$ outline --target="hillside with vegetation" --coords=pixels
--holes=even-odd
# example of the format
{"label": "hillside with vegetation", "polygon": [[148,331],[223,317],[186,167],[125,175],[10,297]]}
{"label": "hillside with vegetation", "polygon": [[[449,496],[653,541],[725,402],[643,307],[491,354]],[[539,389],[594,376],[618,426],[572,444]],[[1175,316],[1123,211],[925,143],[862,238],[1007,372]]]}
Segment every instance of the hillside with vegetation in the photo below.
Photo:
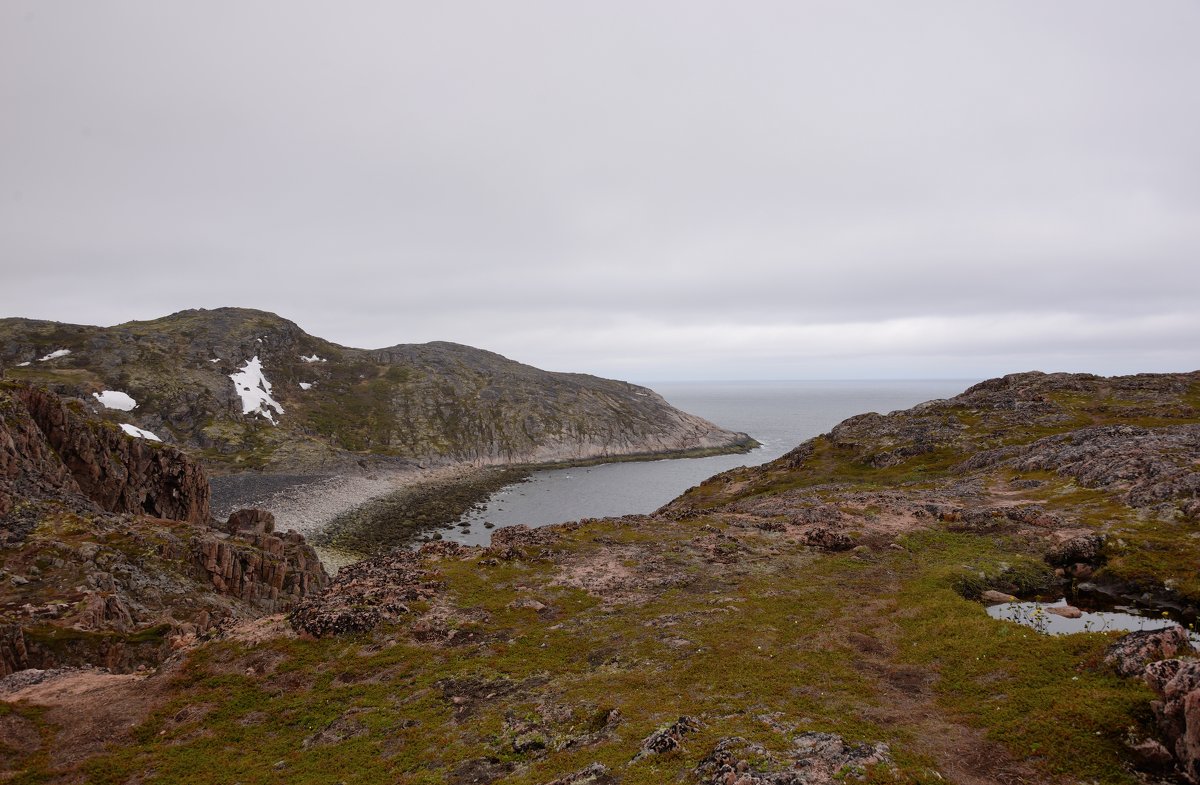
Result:
{"label": "hillside with vegetation", "polygon": [[418,463],[534,464],[620,458],[743,451],[755,446],[754,440],[673,408],[650,389],[582,374],[546,372],[480,349],[440,342],[366,350],[343,347],[307,334],[295,324],[274,314],[246,309],[187,310],[151,321],[128,323],[107,328],[22,319],[0,319],[0,368],[5,378],[45,386],[60,394],[80,398],[95,415],[187,449],[216,472],[337,470],[358,465]]}

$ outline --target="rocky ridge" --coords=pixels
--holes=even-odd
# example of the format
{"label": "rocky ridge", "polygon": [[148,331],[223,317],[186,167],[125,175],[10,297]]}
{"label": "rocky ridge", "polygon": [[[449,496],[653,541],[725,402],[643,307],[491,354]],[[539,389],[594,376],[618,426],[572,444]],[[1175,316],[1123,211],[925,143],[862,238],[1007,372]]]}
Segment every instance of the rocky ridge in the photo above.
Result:
{"label": "rocky ridge", "polygon": [[[201,457],[207,465],[223,472],[265,469],[278,472],[336,471],[366,463],[391,462],[506,464],[569,462],[680,453],[728,452],[750,449],[754,440],[675,409],[653,391],[627,383],[579,374],[545,372],[472,347],[442,342],[365,350],[343,347],[305,333],[295,324],[268,312],[223,308],[182,312],[155,320],[106,328],[19,319],[0,319],[0,364],[7,378],[37,383],[78,399],[95,415],[142,428]],[[112,391],[130,396],[137,406],[129,410],[111,409],[97,397]]]}

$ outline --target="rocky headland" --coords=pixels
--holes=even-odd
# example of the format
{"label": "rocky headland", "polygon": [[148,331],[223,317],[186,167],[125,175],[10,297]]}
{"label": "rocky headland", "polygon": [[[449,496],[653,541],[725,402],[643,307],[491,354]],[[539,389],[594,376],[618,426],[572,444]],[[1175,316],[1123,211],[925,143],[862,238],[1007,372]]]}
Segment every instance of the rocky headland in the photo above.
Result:
{"label": "rocky headland", "polygon": [[305,333],[297,324],[267,312],[235,308],[184,311],[151,321],[128,323],[107,328],[23,319],[0,319],[0,366],[6,378],[37,384],[78,400],[97,417],[137,427],[190,452],[218,475],[246,471],[301,474],[459,464],[530,464],[743,451],[755,446],[753,440],[676,409],[651,390],[628,383],[581,374],[546,372],[470,346],[439,342],[367,350],[344,347]]}
{"label": "rocky headland", "polygon": [[[694,783],[737,785],[838,783],[1140,783],[1200,781],[1200,665],[1190,633],[1200,601],[1200,373],[1117,377],[1029,373],[989,380],[957,396],[904,411],[853,417],[774,462],[715,476],[651,515],[497,530],[487,549],[439,541],[362,560],[298,600],[287,614],[248,620],[163,662],[154,673],[101,680],[94,670],[15,674],[0,682],[0,738],[11,775],[31,781],[512,783],[522,785]],[[1150,634],[1094,628],[1061,637],[987,615],[985,603],[1014,597],[1027,600],[1067,597],[1081,615],[1095,598],[1117,599],[1169,624]],[[121,718],[102,738],[80,730],[99,715]],[[257,531],[259,518],[248,513],[238,530]]]}

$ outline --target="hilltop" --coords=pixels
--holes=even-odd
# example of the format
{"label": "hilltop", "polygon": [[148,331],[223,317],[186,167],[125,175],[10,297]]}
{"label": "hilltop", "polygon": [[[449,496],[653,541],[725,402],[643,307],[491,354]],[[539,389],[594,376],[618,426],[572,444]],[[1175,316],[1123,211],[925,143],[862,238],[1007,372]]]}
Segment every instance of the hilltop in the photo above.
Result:
{"label": "hilltop", "polygon": [[47,386],[57,393],[80,398],[94,414],[189,450],[215,472],[336,470],[371,464],[531,464],[747,450],[754,440],[678,410],[647,388],[582,374],[546,372],[479,349],[441,341],[368,350],[344,347],[308,334],[293,322],[268,312],[238,308],[184,311],[151,321],[131,322],[107,328],[14,318],[0,319],[0,366],[6,378]]}
{"label": "hilltop", "polygon": [[[854,417],[772,463],[718,474],[652,515],[498,530],[489,549],[436,543],[374,557],[338,573],[324,590],[302,598],[289,616],[222,633],[168,661],[154,674],[113,675],[101,686],[79,687],[77,671],[9,692],[7,741],[27,781],[173,782],[511,783],[515,785],[688,784],[793,785],[855,781],[878,783],[1130,783],[1198,780],[1200,669],[1181,626],[1150,635],[1097,629],[1060,637],[989,616],[981,600],[1064,597],[1085,611],[1117,600],[1192,625],[1200,602],[1200,373],[1119,377],[1028,373],[987,381],[953,398],[904,411]],[[79,714],[120,719],[101,739],[84,732]],[[75,739],[76,753],[55,752]]]}

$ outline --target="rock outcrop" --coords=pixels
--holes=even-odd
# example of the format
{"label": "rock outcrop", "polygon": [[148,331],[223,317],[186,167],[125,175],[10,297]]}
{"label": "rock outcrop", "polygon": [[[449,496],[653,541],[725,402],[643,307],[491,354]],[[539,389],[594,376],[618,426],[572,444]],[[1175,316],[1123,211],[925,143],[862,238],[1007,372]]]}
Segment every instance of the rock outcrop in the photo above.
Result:
{"label": "rock outcrop", "polygon": [[1160,730],[1167,743],[1167,747],[1174,756],[1178,770],[1189,783],[1200,783],[1200,660],[1167,659],[1146,665],[1145,676],[1147,683],[1159,696],[1151,705]]}
{"label": "rock outcrop", "polygon": [[247,602],[267,612],[287,611],[304,598],[323,589],[328,578],[316,554],[299,533],[291,531],[281,535],[274,534],[274,518],[270,512],[256,509],[236,511],[226,524],[227,535],[216,532],[196,537],[192,543],[194,561],[204,568],[215,590]]}
{"label": "rock outcrop", "polygon": [[330,582],[327,590],[304,599],[291,613],[290,618],[295,629],[317,637],[369,631],[385,621],[393,620],[409,612],[408,602],[431,599],[444,588],[424,559],[436,546],[431,544],[423,547],[421,552],[415,553],[400,550],[355,563],[341,569]]}
{"label": "rock outcrop", "polygon": [[11,386],[3,394],[5,412],[0,432],[0,476],[6,479],[7,488],[0,488],[0,515],[10,511],[18,496],[37,496],[49,491],[78,492],[104,511],[202,523],[208,523],[210,489],[203,468],[171,447],[143,439],[130,438],[115,427],[85,415],[79,402],[73,405],[51,392],[36,387]]}
{"label": "rock outcrop", "polygon": [[1194,651],[1187,632],[1182,626],[1173,625],[1162,629],[1138,631],[1123,636],[1106,650],[1105,659],[1120,675],[1129,677],[1142,675],[1149,663],[1177,657],[1182,654],[1193,654]]}
{"label": "rock outcrop", "polygon": [[260,510],[240,511],[222,526],[209,519],[209,487],[203,469],[179,449],[127,436],[114,426],[88,417],[77,404],[45,390],[9,383],[0,388],[0,586],[0,676],[21,669],[92,665],[125,671],[160,661],[179,638],[204,632],[220,620],[288,610],[302,598],[323,587],[327,577],[313,550],[297,533],[275,534],[271,514]]}
{"label": "rock outcrop", "polygon": [[826,785],[864,779],[871,768],[887,766],[891,761],[889,746],[884,743],[849,743],[836,733],[807,732],[796,736],[786,756],[774,755],[760,744],[738,737],[722,738],[693,772],[704,785]]}

